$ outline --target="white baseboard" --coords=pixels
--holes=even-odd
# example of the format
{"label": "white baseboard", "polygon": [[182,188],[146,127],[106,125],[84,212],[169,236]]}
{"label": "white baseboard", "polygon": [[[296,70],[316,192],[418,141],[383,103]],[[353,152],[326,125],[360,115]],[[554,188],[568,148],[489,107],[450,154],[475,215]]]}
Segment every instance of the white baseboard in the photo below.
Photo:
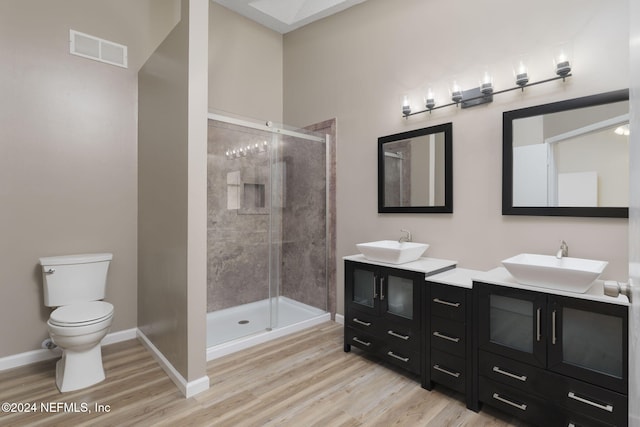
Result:
{"label": "white baseboard", "polygon": [[[0,371],[2,371],[38,362],[61,357],[62,353],[61,349],[57,348],[51,349],[42,349],[25,352],[0,358]],[[136,338],[136,332],[137,328],[133,328],[127,330],[119,331],[109,334],[101,341],[101,345],[107,345]]]}
{"label": "white baseboard", "polygon": [[345,316],[337,313],[335,315],[335,322],[343,325],[345,324],[344,317]]}
{"label": "white baseboard", "polygon": [[137,337],[144,346],[158,362],[165,372],[184,395],[186,399],[209,389],[209,377],[206,375],[196,380],[188,382],[173,366],[160,351],[146,336],[143,332],[137,329]]}

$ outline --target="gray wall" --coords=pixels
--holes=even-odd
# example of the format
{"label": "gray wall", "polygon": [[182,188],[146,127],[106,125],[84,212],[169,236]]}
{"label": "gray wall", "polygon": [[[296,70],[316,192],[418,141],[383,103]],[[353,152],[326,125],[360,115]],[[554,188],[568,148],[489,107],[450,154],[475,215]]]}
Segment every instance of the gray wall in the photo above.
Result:
{"label": "gray wall", "polygon": [[[629,87],[628,0],[604,2],[597,0],[541,0],[527,10],[526,17],[508,1],[408,0],[399,5],[386,0],[369,0],[338,14],[284,35],[285,122],[300,126],[336,116],[339,134],[337,183],[338,233],[338,312],[343,312],[343,270],[341,256],[356,253],[355,243],[386,238],[398,239],[400,227],[411,230],[415,241],[429,242],[428,256],[458,260],[460,266],[486,270],[500,265],[500,260],[521,252],[556,253],[560,238],[568,241],[571,256],[609,260],[604,278],[627,279],[627,221],[623,219],[590,219],[535,217],[506,217],[501,215],[502,112],[509,110]],[[378,215],[376,183],[377,137],[447,122],[453,121],[454,211],[452,215]],[[415,108],[422,88],[430,84],[443,98],[454,75],[467,87],[477,86],[484,64],[493,67],[495,90],[513,86],[511,59],[524,51],[531,56],[530,74],[533,81],[555,76],[552,66],[553,46],[567,40],[573,40],[574,74],[566,83],[556,82],[495,96],[492,104],[469,109],[449,108],[405,119],[401,115],[402,94],[410,92]]]}
{"label": "gray wall", "polygon": [[[271,143],[272,138],[270,133],[209,120],[208,146],[208,258],[207,311],[213,311],[261,300],[269,297],[269,214],[270,170],[269,151],[249,155],[241,158],[227,159],[225,151],[267,141]],[[238,191],[245,183],[264,185],[265,197],[265,207],[261,209],[253,209],[240,201],[238,210],[234,205],[228,205],[228,193]],[[240,185],[229,189],[227,177],[229,173],[237,173]]]}
{"label": "gray wall", "polygon": [[209,109],[222,112],[226,112],[245,117],[282,123],[283,105],[283,42],[282,35],[243,17],[214,2],[210,2],[209,25]]}
{"label": "gray wall", "polygon": [[153,343],[188,382],[205,376],[206,214],[206,96],[207,0],[182,0],[181,20],[141,69],[139,73],[138,210],[138,327]]}
{"label": "gray wall", "polygon": [[[133,328],[137,326],[137,186],[137,70],[177,21],[178,11],[174,0],[55,0],[3,0],[0,4],[0,85],[0,258],[0,357],[37,349],[48,335],[46,323],[51,309],[43,307],[42,277],[38,269],[38,258],[44,256],[109,251],[115,255],[108,276],[106,300],[114,304],[115,314],[112,332]],[[124,69],[69,54],[69,32],[70,28],[129,46],[129,69]]]}

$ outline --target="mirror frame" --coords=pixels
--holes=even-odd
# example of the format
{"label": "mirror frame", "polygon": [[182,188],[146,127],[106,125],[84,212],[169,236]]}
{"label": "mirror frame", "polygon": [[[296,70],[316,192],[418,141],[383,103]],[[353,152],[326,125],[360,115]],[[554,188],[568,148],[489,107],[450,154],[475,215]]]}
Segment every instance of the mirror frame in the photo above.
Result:
{"label": "mirror frame", "polygon": [[516,110],[508,111],[503,113],[503,152],[502,215],[556,216],[628,218],[628,207],[556,207],[550,206],[542,207],[513,206],[513,120],[523,118],[546,114],[624,101],[629,99],[629,89],[624,89],[615,91],[552,103]]}
{"label": "mirror frame", "polygon": [[[382,137],[378,138],[378,213],[453,213],[453,185],[452,144],[452,122],[442,124]],[[436,133],[444,133],[444,157],[445,169],[444,173],[445,181],[445,198],[444,205],[434,206],[384,206],[385,197],[384,182],[384,152],[383,145],[386,143],[404,140],[432,134]]]}

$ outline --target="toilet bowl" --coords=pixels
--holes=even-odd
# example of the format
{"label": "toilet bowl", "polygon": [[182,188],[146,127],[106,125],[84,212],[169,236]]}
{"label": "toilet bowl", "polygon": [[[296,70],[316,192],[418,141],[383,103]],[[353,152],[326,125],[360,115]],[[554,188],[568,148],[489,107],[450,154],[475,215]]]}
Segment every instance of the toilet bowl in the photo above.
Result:
{"label": "toilet bowl", "polygon": [[56,385],[61,392],[67,392],[84,388],[102,381],[105,377],[102,361],[100,343],[110,329],[113,319],[113,304],[101,301],[94,301],[60,307],[53,311],[47,323],[49,334],[53,342],[63,350],[63,355],[56,365]]}
{"label": "toilet bowl", "polygon": [[47,323],[47,328],[53,343],[63,350],[62,358],[56,363],[56,384],[61,393],[88,387],[104,380],[105,374],[102,362],[101,341],[109,331],[113,321],[114,305],[104,301],[108,268],[113,256],[109,253],[93,254],[69,255],[39,258],[43,273],[44,301],[46,306],[54,308]]}

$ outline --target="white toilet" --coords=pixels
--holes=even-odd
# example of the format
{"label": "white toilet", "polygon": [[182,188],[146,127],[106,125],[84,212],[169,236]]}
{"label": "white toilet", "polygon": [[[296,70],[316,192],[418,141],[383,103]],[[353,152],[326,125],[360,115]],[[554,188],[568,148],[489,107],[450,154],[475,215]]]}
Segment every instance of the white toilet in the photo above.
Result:
{"label": "white toilet", "polygon": [[107,272],[113,256],[109,253],[89,254],[47,257],[40,258],[43,274],[45,306],[58,307],[51,312],[47,325],[50,336],[53,342],[64,351],[56,366],[56,385],[61,392],[73,391],[93,385],[105,379],[100,343],[109,331],[113,318],[113,305],[107,302],[101,301],[105,296]]}

